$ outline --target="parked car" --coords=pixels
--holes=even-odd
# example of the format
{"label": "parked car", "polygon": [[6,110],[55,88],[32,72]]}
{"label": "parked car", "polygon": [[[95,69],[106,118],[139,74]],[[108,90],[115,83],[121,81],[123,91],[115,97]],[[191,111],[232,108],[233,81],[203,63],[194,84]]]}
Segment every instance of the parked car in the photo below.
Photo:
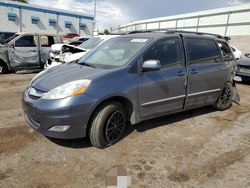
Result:
{"label": "parked car", "polygon": [[65,35],[64,34],[63,39],[71,39],[75,37],[79,37],[79,35],[75,33],[69,33]]}
{"label": "parked car", "polygon": [[[233,71],[235,60],[230,47],[225,39],[191,33],[172,31],[164,33],[142,33],[119,36],[106,41],[88,53],[76,63],[67,63],[44,71],[36,76],[25,90],[22,97],[23,108],[26,120],[31,127],[46,136],[67,139],[82,137],[88,136],[92,144],[101,149],[115,143],[120,139],[128,125],[128,120],[133,124],[149,119],[205,106],[212,105],[219,110],[226,110],[231,106],[233,95]],[[223,56],[217,43],[223,46]]]}
{"label": "parked car", "polygon": [[14,32],[0,32],[0,44],[4,42],[4,41],[16,33]]}
{"label": "parked car", "polygon": [[234,79],[238,81],[249,81],[250,79],[250,59],[248,58],[244,58],[240,60],[237,63],[236,71],[236,75]]}
{"label": "parked car", "polygon": [[63,44],[59,45],[57,44],[53,46],[52,47],[52,53],[50,54],[50,58],[47,62],[44,67],[44,69],[46,69],[60,65],[63,63],[66,63],[78,60],[79,59],[85,55],[85,54],[98,45],[107,40],[115,37],[119,35],[100,35],[95,37],[94,37],[85,42],[78,46],[74,46],[69,44]]}
{"label": "parked car", "polygon": [[75,40],[72,41],[68,43],[69,45],[78,46],[84,42],[80,41],[73,41]]}
{"label": "parked car", "polygon": [[250,58],[250,53],[245,53],[245,57]]}
{"label": "parked car", "polygon": [[[82,36],[82,37],[75,37],[73,38],[74,41],[81,41],[81,42],[85,42],[90,39],[90,37]],[[92,37],[91,38],[92,38]]]}
{"label": "parked car", "polygon": [[62,42],[62,38],[57,35],[49,34],[24,33],[17,33],[12,36],[3,42],[0,46],[0,74],[6,73],[8,71],[15,71],[31,69],[38,69],[43,67],[49,57],[49,54],[51,50],[51,45]]}
{"label": "parked car", "polygon": [[231,48],[233,52],[235,59],[238,60],[242,58],[242,52],[234,46],[231,45]]}

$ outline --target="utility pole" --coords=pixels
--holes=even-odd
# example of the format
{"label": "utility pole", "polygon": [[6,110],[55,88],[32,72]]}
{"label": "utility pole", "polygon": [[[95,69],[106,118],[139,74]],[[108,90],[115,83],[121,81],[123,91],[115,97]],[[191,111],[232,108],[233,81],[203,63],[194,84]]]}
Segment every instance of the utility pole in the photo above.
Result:
{"label": "utility pole", "polygon": [[96,19],[96,11],[97,1],[95,0],[94,3],[94,19]]}
{"label": "utility pole", "polygon": [[93,30],[92,34],[93,36],[96,26],[95,28],[96,24],[96,10],[97,2],[98,1],[94,0],[93,4],[94,2],[94,17]]}

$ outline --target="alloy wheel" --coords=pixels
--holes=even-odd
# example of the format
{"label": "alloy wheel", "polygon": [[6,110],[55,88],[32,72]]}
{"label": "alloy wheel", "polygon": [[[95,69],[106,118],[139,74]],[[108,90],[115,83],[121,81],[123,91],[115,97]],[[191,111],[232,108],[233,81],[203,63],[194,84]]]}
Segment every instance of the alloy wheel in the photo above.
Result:
{"label": "alloy wheel", "polygon": [[110,116],[107,121],[105,131],[105,136],[108,142],[111,143],[115,143],[122,135],[125,129],[126,125],[126,120],[124,114],[120,111],[114,111]]}
{"label": "alloy wheel", "polygon": [[224,106],[228,105],[229,102],[231,102],[232,92],[231,87],[230,86],[226,86],[223,90],[222,92],[221,99],[221,104]]}

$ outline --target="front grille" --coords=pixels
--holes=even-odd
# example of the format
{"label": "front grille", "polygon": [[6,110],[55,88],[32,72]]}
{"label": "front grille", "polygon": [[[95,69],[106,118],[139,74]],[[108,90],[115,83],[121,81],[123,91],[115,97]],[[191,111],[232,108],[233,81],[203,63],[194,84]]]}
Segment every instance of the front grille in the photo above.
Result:
{"label": "front grille", "polygon": [[26,114],[25,113],[25,118],[26,120],[32,128],[37,129],[40,127],[40,123],[39,123],[31,118],[31,117]]}

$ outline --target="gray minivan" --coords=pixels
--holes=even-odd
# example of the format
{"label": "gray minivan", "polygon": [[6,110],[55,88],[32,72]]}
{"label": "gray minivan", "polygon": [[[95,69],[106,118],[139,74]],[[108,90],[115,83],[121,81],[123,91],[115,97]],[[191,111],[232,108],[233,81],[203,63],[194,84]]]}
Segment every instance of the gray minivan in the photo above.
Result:
{"label": "gray minivan", "polygon": [[43,68],[44,64],[45,64],[47,59],[49,59],[49,54],[51,50],[51,45],[59,43],[62,43],[62,39],[59,35],[49,34],[27,33],[16,33],[6,40],[0,45],[0,74],[4,74],[8,71],[15,71],[31,69],[38,69]]}
{"label": "gray minivan", "polygon": [[206,34],[171,31],[164,33],[157,32],[141,33],[125,35],[108,40],[87,54],[77,62],[67,63],[42,72],[35,77],[24,92],[22,98],[25,118],[30,126],[46,136],[67,139],[83,137],[88,136],[92,144],[100,149],[115,143],[120,139],[129,122],[133,124],[153,118],[209,105],[213,105],[217,110],[225,110],[231,106],[233,94],[233,80],[235,60],[227,41],[222,37],[213,37]]}

